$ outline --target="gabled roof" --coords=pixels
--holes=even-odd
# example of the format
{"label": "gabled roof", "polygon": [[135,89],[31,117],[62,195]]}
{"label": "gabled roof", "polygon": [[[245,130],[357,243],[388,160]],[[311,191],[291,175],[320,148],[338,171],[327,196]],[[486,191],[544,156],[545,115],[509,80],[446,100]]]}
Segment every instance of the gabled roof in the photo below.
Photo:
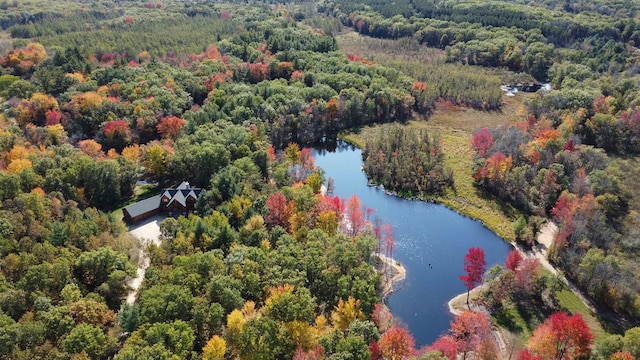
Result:
{"label": "gabled roof", "polygon": [[189,183],[190,182],[184,181],[175,189],[183,190],[181,189],[190,189],[191,187]]}
{"label": "gabled roof", "polygon": [[[197,200],[198,196],[202,192],[202,188],[192,188],[186,180],[180,184],[177,188],[168,189],[164,189],[160,195],[157,195],[130,205],[122,209],[132,218],[154,211],[161,209],[162,206],[168,207],[175,201],[187,209],[187,200],[190,199]],[[161,200],[165,199],[164,202]]]}
{"label": "gabled roof", "polygon": [[185,181],[180,184],[177,188],[173,189],[165,189],[162,195],[163,199],[165,197],[169,199],[165,206],[168,207],[174,202],[178,202],[180,204],[185,207],[187,206],[187,199],[191,197],[193,200],[197,200],[199,194],[201,193],[202,189],[198,188],[194,188],[190,187],[189,183]]}
{"label": "gabled roof", "polygon": [[135,217],[154,210],[158,209],[160,206],[160,201],[161,195],[157,195],[146,199],[145,199],[130,205],[124,208],[131,218],[135,218]]}

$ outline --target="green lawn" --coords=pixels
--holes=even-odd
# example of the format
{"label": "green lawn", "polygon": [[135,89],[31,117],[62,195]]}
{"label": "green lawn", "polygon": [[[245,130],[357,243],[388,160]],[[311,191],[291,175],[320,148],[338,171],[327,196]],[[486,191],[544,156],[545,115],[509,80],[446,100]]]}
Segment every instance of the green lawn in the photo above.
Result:
{"label": "green lawn", "polygon": [[524,341],[528,339],[532,332],[531,326],[527,321],[525,315],[521,313],[515,305],[503,307],[498,313],[492,315],[494,322],[499,326],[518,336],[520,338]]}
{"label": "green lawn", "polygon": [[596,342],[608,334],[594,315],[576,295],[567,288],[565,287],[561,290],[556,292],[555,295],[562,309],[574,314],[578,313],[582,315],[583,318],[596,338]]}

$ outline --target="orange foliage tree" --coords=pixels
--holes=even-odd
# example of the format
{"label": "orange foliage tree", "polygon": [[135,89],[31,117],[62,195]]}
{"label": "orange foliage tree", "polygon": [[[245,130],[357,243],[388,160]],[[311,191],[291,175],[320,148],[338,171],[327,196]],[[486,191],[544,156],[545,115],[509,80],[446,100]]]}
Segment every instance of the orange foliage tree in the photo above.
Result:
{"label": "orange foliage tree", "polygon": [[491,330],[491,324],[488,315],[484,313],[475,313],[471,311],[465,310],[457,316],[451,323],[450,333],[456,344],[458,353],[463,353],[463,357],[466,357],[466,354],[471,351],[478,351],[485,342],[492,337]]}
{"label": "orange foliage tree", "polygon": [[346,233],[351,236],[354,236],[360,233],[364,229],[366,224],[360,200],[356,195],[352,195],[347,202],[345,212],[347,220],[346,229]]}
{"label": "orange foliage tree", "polygon": [[78,145],[81,151],[90,156],[94,158],[98,158],[102,156],[103,154],[102,150],[102,146],[100,144],[93,140],[89,139],[90,140],[84,140],[79,142]]}
{"label": "orange foliage tree", "polygon": [[378,343],[381,351],[385,359],[392,360],[400,360],[412,354],[414,350],[415,341],[409,331],[396,325],[385,332],[381,337]]}
{"label": "orange foliage tree", "polygon": [[31,71],[34,67],[42,62],[47,56],[45,48],[39,43],[32,42],[21,48],[10,50],[7,52],[0,62],[0,66],[10,68],[12,68],[14,75],[24,75]]}
{"label": "orange foliage tree", "polygon": [[527,348],[533,355],[541,357],[542,360],[569,360],[590,355],[594,336],[591,333],[588,326],[585,322],[580,314],[569,315],[563,312],[557,312],[552,315],[541,325],[536,329],[527,344]]}
{"label": "orange foliage tree", "polygon": [[162,138],[168,138],[175,139],[184,125],[185,121],[179,117],[173,116],[169,116],[167,117],[163,117],[160,122],[157,126],[157,129],[160,134]]}
{"label": "orange foliage tree", "polygon": [[635,360],[635,358],[631,353],[627,352],[620,351],[613,354],[607,359],[610,360]]}

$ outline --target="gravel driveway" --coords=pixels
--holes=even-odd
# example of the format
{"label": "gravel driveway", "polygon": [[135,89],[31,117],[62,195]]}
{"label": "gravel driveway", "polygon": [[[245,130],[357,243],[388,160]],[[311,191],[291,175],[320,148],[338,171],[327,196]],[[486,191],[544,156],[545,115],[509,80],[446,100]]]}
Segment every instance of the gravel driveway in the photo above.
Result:
{"label": "gravel driveway", "polygon": [[139,239],[142,245],[140,251],[139,262],[136,277],[130,280],[128,284],[131,289],[126,299],[127,304],[131,305],[135,302],[138,291],[144,279],[146,268],[150,265],[150,260],[146,251],[146,246],[151,242],[159,246],[161,244],[160,239],[160,223],[164,220],[165,216],[161,215],[157,215],[148,219],[146,219],[137,224],[133,225],[129,228],[129,233]]}

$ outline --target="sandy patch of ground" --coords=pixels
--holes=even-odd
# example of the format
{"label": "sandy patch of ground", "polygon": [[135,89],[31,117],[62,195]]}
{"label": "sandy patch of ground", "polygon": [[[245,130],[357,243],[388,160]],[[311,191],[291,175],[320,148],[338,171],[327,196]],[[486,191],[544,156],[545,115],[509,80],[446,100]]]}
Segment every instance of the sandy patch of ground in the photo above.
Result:
{"label": "sandy patch of ground", "polygon": [[385,298],[395,291],[395,286],[406,278],[406,269],[402,265],[392,258],[391,258],[379,253],[374,253],[371,255],[379,260],[376,264],[376,269],[381,272],[383,276],[381,285],[382,291],[382,298]]}
{"label": "sandy patch of ground", "polygon": [[549,249],[553,243],[553,242],[558,231],[558,227],[553,221],[548,221],[542,228],[539,233],[537,237],[537,242],[542,245]]}

